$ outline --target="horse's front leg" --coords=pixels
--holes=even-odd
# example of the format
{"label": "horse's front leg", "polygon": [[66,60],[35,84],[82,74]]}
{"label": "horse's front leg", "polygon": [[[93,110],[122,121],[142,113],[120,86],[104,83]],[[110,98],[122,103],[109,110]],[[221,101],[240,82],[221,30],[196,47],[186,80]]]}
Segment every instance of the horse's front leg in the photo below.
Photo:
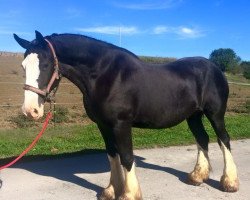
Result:
{"label": "horse's front leg", "polygon": [[99,198],[99,200],[113,200],[117,198],[117,197],[121,195],[124,187],[124,179],[123,172],[120,161],[120,158],[117,151],[114,135],[112,130],[110,127],[102,125],[98,125],[99,129],[101,132],[105,143],[109,161],[110,163],[110,171],[111,169],[110,181],[108,185],[103,191]]}
{"label": "horse's front leg", "polygon": [[119,155],[117,155],[114,157],[112,157],[108,155],[111,170],[110,181],[108,185],[103,191],[100,197],[99,196],[99,200],[112,200],[116,199],[116,197],[121,195],[124,187],[124,180],[123,173],[120,162]]}
{"label": "horse's front leg", "polygon": [[123,121],[118,121],[116,125],[114,127],[114,133],[117,146],[117,149],[120,156],[121,163],[123,167],[124,171],[125,181],[122,195],[118,196],[118,200],[142,200],[142,196],[139,184],[136,176],[135,169],[135,164],[134,160],[133,151],[131,128],[131,124],[127,122]]}

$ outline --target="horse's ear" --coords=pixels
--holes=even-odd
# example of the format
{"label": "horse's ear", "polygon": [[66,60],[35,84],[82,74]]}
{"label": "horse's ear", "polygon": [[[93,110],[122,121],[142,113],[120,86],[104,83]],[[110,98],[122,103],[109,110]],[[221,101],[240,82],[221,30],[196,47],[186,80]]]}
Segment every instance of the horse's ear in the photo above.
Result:
{"label": "horse's ear", "polygon": [[35,31],[36,37],[36,39],[39,45],[44,46],[46,46],[46,42],[43,36],[39,31]]}
{"label": "horse's ear", "polygon": [[13,34],[15,40],[17,41],[19,45],[25,49],[28,49],[30,47],[31,43],[31,42],[28,41],[21,38],[15,34]]}

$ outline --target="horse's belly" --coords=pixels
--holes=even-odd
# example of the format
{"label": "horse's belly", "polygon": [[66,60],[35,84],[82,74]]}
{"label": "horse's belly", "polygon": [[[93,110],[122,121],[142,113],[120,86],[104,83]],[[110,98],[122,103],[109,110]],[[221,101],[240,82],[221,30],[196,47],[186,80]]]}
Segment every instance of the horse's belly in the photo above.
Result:
{"label": "horse's belly", "polygon": [[169,120],[158,122],[160,121],[138,121],[133,123],[133,127],[140,128],[158,129],[165,128],[169,128],[179,124],[180,123],[186,119],[180,119],[178,120]]}
{"label": "horse's belly", "polygon": [[138,115],[136,117],[133,124],[134,127],[145,128],[168,128],[176,125],[180,123],[189,117],[195,112],[197,111],[197,105],[194,101],[193,103],[188,103],[185,105],[171,106],[172,107],[167,106],[164,108],[160,108],[154,107],[152,108],[148,107],[146,108]]}

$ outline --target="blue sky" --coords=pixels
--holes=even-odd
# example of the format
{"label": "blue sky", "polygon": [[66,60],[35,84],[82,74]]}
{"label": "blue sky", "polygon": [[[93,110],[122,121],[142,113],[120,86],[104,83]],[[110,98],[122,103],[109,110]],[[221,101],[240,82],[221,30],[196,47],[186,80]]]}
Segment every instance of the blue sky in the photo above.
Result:
{"label": "blue sky", "polygon": [[44,35],[49,35],[53,33],[74,33],[86,35],[112,43],[119,46],[120,45],[138,55],[174,57],[179,58],[189,56],[201,56],[208,57],[212,50],[219,48],[231,48],[244,60],[250,60],[250,0],[137,0],[45,0],[41,1],[27,0],[0,0],[0,51],[24,51],[14,40],[12,34],[16,33],[20,36],[29,40],[34,39],[34,31],[38,30]]}

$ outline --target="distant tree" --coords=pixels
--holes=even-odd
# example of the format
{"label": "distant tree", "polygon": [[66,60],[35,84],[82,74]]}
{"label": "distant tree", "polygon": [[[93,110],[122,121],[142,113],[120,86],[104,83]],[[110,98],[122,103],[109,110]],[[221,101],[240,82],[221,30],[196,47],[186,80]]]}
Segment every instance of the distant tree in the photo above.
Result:
{"label": "distant tree", "polygon": [[243,75],[245,78],[250,79],[250,61],[243,61],[240,66],[243,70]]}
{"label": "distant tree", "polygon": [[233,49],[227,48],[221,48],[213,51],[212,52],[209,57],[209,59],[217,65],[223,71],[229,71],[233,72],[234,68],[237,68],[239,65],[241,60],[239,56],[237,56]]}

